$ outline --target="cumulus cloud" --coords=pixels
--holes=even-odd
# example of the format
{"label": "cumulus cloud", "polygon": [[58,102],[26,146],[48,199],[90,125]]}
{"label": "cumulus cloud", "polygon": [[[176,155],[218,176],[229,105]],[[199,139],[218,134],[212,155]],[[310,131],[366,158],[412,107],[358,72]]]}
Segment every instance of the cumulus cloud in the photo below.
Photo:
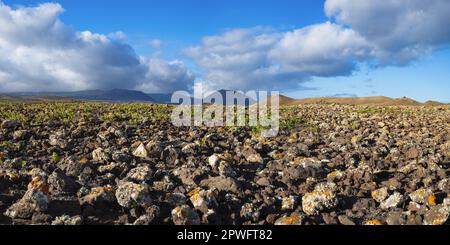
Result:
{"label": "cumulus cloud", "polygon": [[193,82],[193,78],[181,62],[166,62],[162,60],[147,60],[136,55],[134,49],[123,41],[126,37],[123,33],[119,32],[107,35],[98,34],[87,31],[81,32],[74,31],[59,20],[59,15],[65,10],[58,4],[50,3],[42,4],[36,7],[19,7],[14,9],[0,2],[0,91],[4,92],[23,91],[61,91],[91,89],[101,89],[122,88],[126,89],[149,88],[148,92],[171,92],[174,88],[189,87]]}
{"label": "cumulus cloud", "polygon": [[[194,59],[204,71],[205,89],[257,89],[270,87],[274,89],[280,86],[286,87],[286,85],[293,88],[301,81],[307,79],[304,75],[295,70],[291,70],[273,63],[269,57],[268,52],[282,37],[281,33],[274,32],[267,28],[261,27],[246,29],[235,29],[227,31],[221,35],[205,37],[202,41],[201,45],[189,48],[184,50],[184,54]],[[283,80],[283,84],[273,82]]]}
{"label": "cumulus cloud", "polygon": [[419,0],[408,0],[404,1],[398,0],[370,1],[346,0],[327,0],[325,4],[325,11],[328,17],[333,18],[340,24],[348,26],[372,43],[377,57],[381,63],[390,64],[406,64],[411,61],[429,53],[435,49],[440,47],[449,45],[450,41],[450,28],[447,27],[450,22],[450,1],[446,0],[431,0],[427,1]]}
{"label": "cumulus cloud", "polygon": [[314,25],[292,31],[285,33],[283,37],[269,52],[269,57],[277,62],[288,66],[297,71],[316,76],[327,76],[350,75],[356,66],[356,61],[369,58],[372,54],[372,48],[370,43],[369,43],[355,31],[351,29],[346,29],[341,26],[327,22],[328,23]]}
{"label": "cumulus cloud", "polygon": [[195,77],[186,67],[182,61],[176,60],[171,62],[167,62],[158,58],[154,58],[147,60],[143,60],[143,64],[145,64],[146,70],[145,78],[142,81],[136,88],[140,90],[155,93],[163,93],[168,91],[191,90],[194,85],[193,82]]}
{"label": "cumulus cloud", "polygon": [[284,33],[276,32],[266,28],[237,29],[227,31],[221,35],[205,37],[200,46],[193,47],[186,49],[184,53],[195,60],[205,71],[206,86],[211,89],[276,89],[283,90],[300,88],[302,82],[309,80],[313,76],[327,76],[350,75],[355,68],[357,61],[369,58],[372,54],[372,49],[370,44],[356,32],[338,25],[328,22],[321,24],[314,25]]}
{"label": "cumulus cloud", "polygon": [[324,9],[329,21],[286,32],[277,32],[263,28],[239,29],[229,30],[222,34],[204,38],[201,45],[184,50],[185,54],[194,59],[205,72],[203,79],[207,86],[214,88],[245,89],[295,89],[300,87],[301,83],[315,76],[321,77],[344,76],[351,75],[362,62],[372,66],[405,65],[432,52],[436,49],[450,45],[450,30],[447,26],[450,21],[450,1],[446,0],[397,0],[375,1],[345,0],[326,0]]}
{"label": "cumulus cloud", "polygon": [[[260,89],[287,90],[302,89],[302,83],[316,77],[349,76],[357,69],[360,64],[366,63],[372,66],[405,65],[450,44],[450,0],[396,0],[374,1],[346,0],[325,0],[324,11],[329,21],[283,32],[266,27],[259,27],[243,29],[230,29],[220,34],[204,37],[199,45],[187,48],[182,52],[197,64],[205,87],[209,89]],[[126,44],[126,36],[122,31],[104,35],[87,31],[79,32],[62,23],[58,17],[65,11],[59,4],[47,3],[32,7],[11,8],[0,1],[0,91],[48,91],[121,88],[142,90],[146,92],[171,92],[175,90],[189,90],[197,79],[180,60],[167,62],[159,58],[147,58],[138,56],[130,45]],[[156,49],[161,48],[162,42],[156,39],[149,42]]]}

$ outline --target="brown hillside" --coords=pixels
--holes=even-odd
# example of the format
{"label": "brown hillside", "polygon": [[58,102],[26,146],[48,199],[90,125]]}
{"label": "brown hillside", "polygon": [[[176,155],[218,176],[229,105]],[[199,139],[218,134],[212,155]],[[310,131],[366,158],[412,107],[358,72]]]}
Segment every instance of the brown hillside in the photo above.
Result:
{"label": "brown hillside", "polygon": [[[282,106],[287,106],[294,105],[296,104],[296,100],[292,98],[283,95],[279,95],[279,105]],[[273,96],[269,96],[264,100],[258,103],[263,105],[267,103],[267,100],[269,106],[271,105],[272,97]],[[255,103],[254,105],[256,105]]]}
{"label": "brown hillside", "polygon": [[435,101],[428,101],[423,104],[426,106],[442,106],[447,104]]}
{"label": "brown hillside", "polygon": [[75,100],[62,97],[52,96],[12,96],[0,95],[0,102],[4,102],[25,103],[30,103],[49,102],[73,102],[77,100]]}
{"label": "brown hillside", "polygon": [[[291,106],[305,104],[337,104],[360,105],[369,105],[392,106],[410,106],[427,105],[434,106],[443,105],[442,103],[429,101],[425,105],[412,99],[406,97],[395,99],[383,96],[364,97],[358,98],[327,98],[325,97],[321,98],[317,98],[293,99],[286,96],[280,95],[280,106]],[[270,101],[271,97],[268,97],[270,106]],[[260,103],[266,103],[266,99],[264,101]]]}
{"label": "brown hillside", "polygon": [[303,104],[326,103],[345,104],[354,105],[420,105],[420,103],[414,100],[408,98],[404,98],[394,99],[382,96],[377,96],[373,97],[349,98],[311,98],[296,100],[296,104]]}

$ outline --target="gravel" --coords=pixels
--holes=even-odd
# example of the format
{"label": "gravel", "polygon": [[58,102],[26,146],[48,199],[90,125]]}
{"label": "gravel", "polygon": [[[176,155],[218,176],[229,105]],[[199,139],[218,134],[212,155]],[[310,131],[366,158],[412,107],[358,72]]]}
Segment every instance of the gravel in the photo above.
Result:
{"label": "gravel", "polygon": [[[69,121],[48,120],[39,124],[19,122],[0,116],[0,218],[4,224],[42,224],[65,225],[98,224],[132,224],[136,225],[169,224],[183,225],[216,224],[319,225],[323,224],[360,225],[401,225],[405,224],[434,225],[449,225],[450,205],[450,110],[449,106],[433,107],[418,106],[414,107],[394,106],[388,107],[315,104],[284,108],[281,113],[282,122],[278,137],[264,139],[256,130],[249,127],[227,128],[187,127],[177,128],[167,121],[151,117],[161,111],[167,116],[166,106],[149,105],[81,104],[73,107],[74,115]],[[13,109],[25,115],[35,115],[45,107],[51,111],[53,105],[26,106],[21,104]],[[108,120],[102,117],[117,110],[128,118],[118,116]],[[87,111],[90,116],[85,118],[78,111]],[[133,123],[129,121],[130,117],[140,119]]]}

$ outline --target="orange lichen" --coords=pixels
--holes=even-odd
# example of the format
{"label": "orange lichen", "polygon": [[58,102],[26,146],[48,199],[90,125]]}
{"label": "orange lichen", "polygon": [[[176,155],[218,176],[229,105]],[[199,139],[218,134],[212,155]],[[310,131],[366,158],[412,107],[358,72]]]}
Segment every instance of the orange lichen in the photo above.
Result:
{"label": "orange lichen", "polygon": [[[201,198],[200,193],[199,194],[195,194],[190,197],[190,199],[195,206],[196,204],[200,199]],[[203,200],[202,198],[201,200]]]}
{"label": "orange lichen", "polygon": [[91,204],[97,200],[100,196],[105,195],[106,192],[109,192],[113,190],[113,187],[108,185],[109,186],[100,187],[96,187],[91,189],[91,191],[85,198],[86,202]]}
{"label": "orange lichen", "polygon": [[302,221],[302,217],[301,216],[297,214],[294,214],[290,216],[286,216],[282,217],[275,222],[275,224],[280,225],[300,225]]}
{"label": "orange lichen", "polygon": [[329,172],[328,177],[335,177],[340,173],[337,171],[335,171],[330,173]]}
{"label": "orange lichen", "polygon": [[14,182],[19,180],[20,177],[19,174],[11,172],[8,172],[6,175],[8,176],[10,180]]}
{"label": "orange lichen", "polygon": [[200,191],[201,193],[201,188],[197,188],[188,193],[188,196],[191,197],[199,195]]}
{"label": "orange lichen", "polygon": [[327,177],[328,178],[341,178],[343,177],[343,173],[341,171],[335,170],[337,171],[334,171],[328,174]]}
{"label": "orange lichen", "polygon": [[296,165],[297,165],[301,164],[302,160],[301,162],[302,159],[298,158],[295,158],[292,162],[291,160],[291,164]]}
{"label": "orange lichen", "polygon": [[178,215],[180,215],[182,209],[180,208],[182,207],[177,207],[171,211],[173,212],[171,213]]}
{"label": "orange lichen", "polygon": [[91,193],[90,191],[90,195],[96,195],[102,193],[102,192],[111,191],[113,190],[113,187],[109,185],[102,187],[98,187],[92,188]]}
{"label": "orange lichen", "polygon": [[79,160],[79,163],[83,165],[87,163],[88,161],[88,159],[87,158],[83,158]]}
{"label": "orange lichen", "polygon": [[293,225],[299,223],[300,219],[301,218],[297,215],[292,215],[294,216],[286,217],[284,220],[285,224],[288,225]]}
{"label": "orange lichen", "polygon": [[44,181],[41,177],[36,177],[29,183],[28,188],[31,189],[38,189],[47,194],[49,193],[49,188],[50,188],[49,184]]}
{"label": "orange lichen", "polygon": [[370,220],[366,222],[365,225],[384,225],[378,220]]}
{"label": "orange lichen", "polygon": [[434,195],[430,195],[427,200],[428,204],[431,206],[435,206],[436,204],[436,196]]}

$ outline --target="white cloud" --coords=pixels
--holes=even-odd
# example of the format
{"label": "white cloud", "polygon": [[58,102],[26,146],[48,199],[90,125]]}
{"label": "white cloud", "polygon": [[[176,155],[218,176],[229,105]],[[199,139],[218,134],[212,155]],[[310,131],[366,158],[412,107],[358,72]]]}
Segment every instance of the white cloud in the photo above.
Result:
{"label": "white cloud", "polygon": [[396,0],[374,1],[348,0],[327,0],[324,7],[325,12],[330,19],[329,21],[282,33],[262,28],[241,29],[229,30],[220,35],[205,37],[200,45],[185,50],[185,54],[192,58],[205,72],[203,78],[207,86],[214,88],[243,89],[294,89],[300,87],[302,82],[314,76],[325,77],[351,75],[362,62],[372,66],[405,65],[430,53],[435,49],[450,45],[450,0]]}
{"label": "white cloud", "polygon": [[[230,29],[221,34],[205,37],[199,45],[185,49],[183,53],[194,60],[199,67],[206,89],[273,89],[284,90],[301,88],[301,84],[315,76],[325,77],[351,75],[362,62],[381,66],[394,65],[405,65],[450,44],[450,0],[395,0],[373,1],[349,0],[326,0],[324,10],[330,21],[284,32],[276,31],[265,26],[245,29]],[[170,92],[176,90],[192,88],[195,77],[180,60],[168,62],[158,58],[140,58],[131,46],[125,43],[126,36],[122,31],[104,35],[87,31],[77,32],[60,21],[59,17],[65,10],[58,4],[48,3],[33,7],[20,7],[13,9],[0,1],[0,91],[43,91],[124,88],[139,89],[149,92]],[[160,49],[164,42],[154,39],[149,43],[153,48]]]}
{"label": "white cloud", "polygon": [[238,29],[227,31],[221,35],[205,37],[200,46],[193,47],[186,49],[184,53],[195,60],[205,71],[206,86],[210,89],[278,89],[282,90],[299,88],[302,82],[309,80],[311,76],[328,76],[349,75],[355,68],[357,60],[369,58],[372,50],[369,43],[357,33],[350,29],[346,29],[338,25],[326,22],[322,24],[314,25],[284,33],[275,32],[266,28]]}
{"label": "white cloud", "polygon": [[[205,90],[220,89],[260,89],[269,87],[273,89],[290,87],[295,88],[301,81],[305,79],[304,75],[296,71],[291,71],[272,63],[268,56],[268,51],[282,38],[281,34],[262,27],[247,29],[235,29],[227,31],[221,35],[205,37],[200,46],[192,47],[184,50],[184,53],[195,60],[204,71]],[[284,81],[284,83],[277,83],[273,81]]]}
{"label": "white cloud", "polygon": [[[137,56],[132,47],[122,41],[126,36],[121,32],[105,35],[94,33],[88,31],[77,32],[65,25],[59,20],[59,15],[65,10],[58,4],[48,3],[33,7],[19,7],[14,9],[0,2],[0,88],[1,92],[24,91],[59,91],[93,89],[108,89],[115,88],[136,89],[137,87],[158,88],[158,91],[145,91],[149,92],[169,92],[175,89],[192,85],[194,79],[181,62],[166,62],[162,60],[148,61]],[[156,61],[160,66],[150,65]],[[164,68],[162,73],[158,68]],[[176,74],[171,76],[166,74]]]}
{"label": "white cloud", "polygon": [[368,40],[375,46],[376,55],[380,62],[386,64],[405,64],[424,55],[428,54],[436,48],[450,44],[450,29],[447,24],[450,23],[450,1],[446,0],[394,0],[372,1],[346,0],[327,0],[325,4],[325,11],[328,17],[336,19],[337,23],[351,27],[355,31]]}
{"label": "white cloud", "polygon": [[306,74],[318,76],[326,76],[349,75],[355,69],[356,61],[366,59],[370,57],[372,52],[371,44],[368,42],[356,32],[350,29],[346,29],[341,26],[327,22],[327,23],[309,26],[304,28],[285,33],[282,39],[269,51],[269,55],[274,61],[288,66],[292,69]]}
{"label": "white cloud", "polygon": [[201,46],[193,47],[189,48],[184,51],[185,54],[195,59],[202,67],[211,68],[226,68],[247,70],[252,69],[256,66],[260,66],[264,61],[267,49],[274,45],[279,40],[279,35],[275,33],[269,33],[262,28],[254,28],[250,29],[236,29],[227,31],[221,35],[204,37]]}

